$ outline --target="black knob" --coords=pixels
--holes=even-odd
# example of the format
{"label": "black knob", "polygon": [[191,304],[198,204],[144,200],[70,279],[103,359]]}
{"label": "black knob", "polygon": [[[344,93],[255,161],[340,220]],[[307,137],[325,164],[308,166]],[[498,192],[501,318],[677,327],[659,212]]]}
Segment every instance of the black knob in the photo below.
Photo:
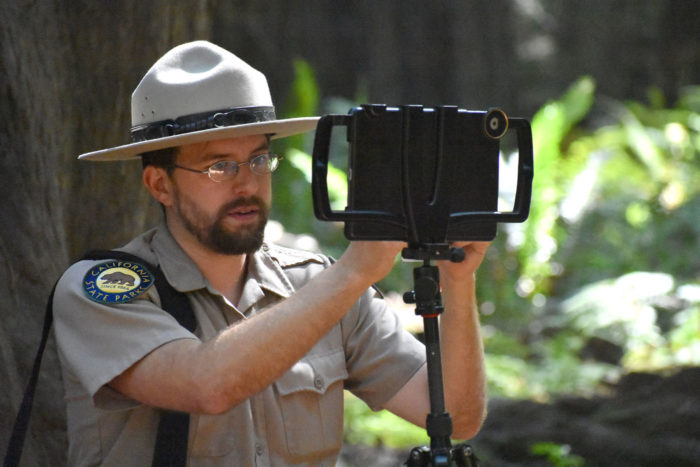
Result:
{"label": "black knob", "polygon": [[404,303],[408,304],[412,304],[416,303],[415,291],[408,291],[403,294],[403,299]]}

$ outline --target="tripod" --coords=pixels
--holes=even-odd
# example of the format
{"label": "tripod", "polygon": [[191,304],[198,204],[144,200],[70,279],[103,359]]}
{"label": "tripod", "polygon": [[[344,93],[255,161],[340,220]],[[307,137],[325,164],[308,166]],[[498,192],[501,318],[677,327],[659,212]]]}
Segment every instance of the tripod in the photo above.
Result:
{"label": "tripod", "polygon": [[477,461],[470,446],[463,444],[453,447],[450,440],[452,432],[452,423],[451,418],[445,407],[439,335],[438,316],[444,310],[440,293],[438,268],[430,263],[431,259],[445,259],[455,262],[461,262],[466,257],[462,248],[451,248],[445,244],[423,246],[406,248],[402,253],[403,258],[423,260],[423,265],[415,268],[413,272],[414,282],[414,290],[404,293],[404,302],[416,305],[416,314],[423,316],[430,403],[430,412],[427,416],[426,423],[427,432],[430,438],[430,447],[417,447],[412,450],[405,464],[410,467],[430,466],[441,467],[453,466],[476,467]]}
{"label": "tripod", "polygon": [[[404,258],[424,261],[414,272],[414,290],[406,293],[403,300],[416,304],[416,311],[424,320],[430,400],[431,407],[426,423],[431,442],[430,448],[415,448],[406,464],[415,467],[424,465],[445,466],[477,466],[469,446],[451,447],[452,421],[445,409],[437,318],[442,311],[438,269],[429,263],[433,259],[460,262],[464,260],[464,250],[450,248],[448,241],[487,241],[495,238],[497,222],[525,222],[529,213],[533,173],[532,135],[529,122],[521,118],[509,119],[500,109],[491,109],[485,112],[469,111],[452,106],[426,107],[415,105],[392,107],[384,105],[365,105],[350,110],[349,115],[324,115],[318,122],[313,153],[312,189],[315,215],[319,220],[345,222],[345,235],[350,240],[391,240],[408,241],[409,245],[402,253]],[[344,126],[350,147],[348,174],[348,205],[344,211],[331,210],[328,188],[328,161],[332,128],[336,126]],[[518,153],[518,174],[516,195],[512,212],[498,211],[499,174],[499,140],[509,128],[517,129]]]}

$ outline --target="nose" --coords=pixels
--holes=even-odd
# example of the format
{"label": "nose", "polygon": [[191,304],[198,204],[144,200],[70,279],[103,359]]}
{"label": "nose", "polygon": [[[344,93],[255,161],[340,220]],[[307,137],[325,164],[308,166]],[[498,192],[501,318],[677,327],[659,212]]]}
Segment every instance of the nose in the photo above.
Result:
{"label": "nose", "polygon": [[269,177],[267,176],[255,174],[251,169],[249,164],[239,166],[238,174],[228,183],[232,183],[232,188],[237,196],[246,196],[257,193],[262,185],[265,183],[269,183]]}

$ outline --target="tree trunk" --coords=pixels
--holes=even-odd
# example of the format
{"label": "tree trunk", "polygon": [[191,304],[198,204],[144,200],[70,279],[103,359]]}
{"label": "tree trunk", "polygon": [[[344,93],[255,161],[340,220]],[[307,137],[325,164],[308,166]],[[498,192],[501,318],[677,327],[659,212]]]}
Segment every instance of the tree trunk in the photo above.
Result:
{"label": "tree trunk", "polygon": [[[207,0],[179,5],[166,1],[143,2],[135,0],[115,2],[14,0],[0,3],[0,123],[0,145],[3,180],[0,186],[0,262],[0,382],[0,412],[5,422],[0,425],[0,444],[4,451],[39,339],[44,304],[52,285],[69,263],[89,248],[114,248],[155,221],[160,213],[141,188],[139,163],[88,163],[75,160],[80,152],[127,143],[130,123],[130,94],[145,70],[168,48],[186,40],[208,37],[210,15]],[[31,424],[23,456],[24,465],[64,465],[66,444],[62,383],[53,339],[44,358]]]}

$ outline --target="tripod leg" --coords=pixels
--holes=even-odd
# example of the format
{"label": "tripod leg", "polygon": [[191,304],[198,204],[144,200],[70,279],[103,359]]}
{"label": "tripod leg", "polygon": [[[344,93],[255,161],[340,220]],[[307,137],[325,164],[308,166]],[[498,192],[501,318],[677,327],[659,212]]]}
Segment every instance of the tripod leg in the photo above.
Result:
{"label": "tripod leg", "polygon": [[453,454],[456,466],[465,467],[478,467],[478,460],[471,447],[465,444],[457,445],[453,450]]}
{"label": "tripod leg", "polygon": [[403,295],[405,303],[416,303],[416,313],[423,317],[430,404],[430,411],[426,419],[426,429],[431,441],[430,448],[422,447],[413,449],[406,463],[408,467],[432,466],[446,467],[453,466],[476,467],[476,458],[472,455],[470,446],[462,445],[452,449],[451,439],[452,431],[452,420],[445,406],[444,390],[441,357],[438,316],[443,310],[439,288],[439,273],[437,267],[431,266],[427,260],[424,265],[414,270],[414,290]]}
{"label": "tripod leg", "polygon": [[450,437],[452,433],[452,424],[450,415],[446,412],[445,407],[439,336],[439,328],[437,316],[424,316],[424,329],[428,375],[430,403],[431,411],[426,420],[427,432],[431,439],[431,449],[436,450],[449,450],[451,446]]}

